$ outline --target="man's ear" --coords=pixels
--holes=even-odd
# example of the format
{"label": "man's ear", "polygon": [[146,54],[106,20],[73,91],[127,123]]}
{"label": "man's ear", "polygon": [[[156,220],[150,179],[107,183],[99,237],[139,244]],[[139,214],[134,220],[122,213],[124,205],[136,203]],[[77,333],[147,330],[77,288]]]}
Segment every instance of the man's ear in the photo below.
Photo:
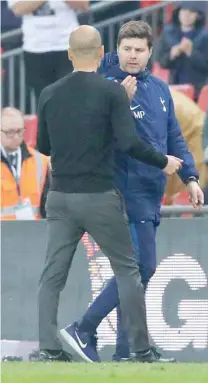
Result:
{"label": "man's ear", "polygon": [[152,56],[153,48],[151,48],[150,51],[149,58]]}
{"label": "man's ear", "polygon": [[99,56],[101,60],[104,56],[104,45],[102,45],[99,50]]}
{"label": "man's ear", "polygon": [[73,58],[73,52],[70,47],[69,49],[68,47],[68,57],[70,61],[73,61],[74,56]]}

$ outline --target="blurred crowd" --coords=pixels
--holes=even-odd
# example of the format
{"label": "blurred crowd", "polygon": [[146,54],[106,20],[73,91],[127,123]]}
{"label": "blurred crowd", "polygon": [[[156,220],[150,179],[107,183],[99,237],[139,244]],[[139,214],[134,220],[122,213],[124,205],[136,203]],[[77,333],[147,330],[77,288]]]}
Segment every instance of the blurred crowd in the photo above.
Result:
{"label": "blurred crowd", "polygon": [[206,2],[196,1],[187,1],[183,3],[182,8],[180,5],[173,11],[171,24],[165,26],[159,44],[157,52],[158,60],[162,67],[170,70],[170,83],[175,84],[193,84],[195,88],[195,98],[196,100],[201,89],[207,81],[208,55],[208,31],[205,25],[205,12]]}
{"label": "blurred crowd", "polygon": [[[208,204],[208,40],[208,31],[206,23],[207,1],[184,1],[176,3],[172,10],[170,20],[163,27],[157,19],[159,35],[154,50],[154,60],[150,66],[154,75],[154,68],[159,68],[160,75],[167,73],[176,113],[184,136],[195,159],[197,167],[201,175],[201,182],[205,192],[205,203]],[[89,11],[92,4],[100,3],[96,1],[72,1],[68,0],[52,1],[29,1],[9,0],[1,2],[1,33],[9,32],[18,28],[22,28],[22,35],[14,36],[2,41],[1,49],[5,52],[23,46],[26,77],[26,88],[28,92],[33,89],[37,101],[43,88],[73,70],[67,55],[67,49],[70,32],[81,23],[91,23],[91,15]],[[30,146],[25,138],[25,127],[24,117],[21,112],[13,109],[7,103],[7,76],[9,72],[9,63],[3,65],[4,77],[4,102],[1,121],[1,169],[3,173],[2,190],[2,219],[13,219],[18,216],[15,207],[18,203],[17,179],[11,175],[21,176],[21,191],[25,197],[30,199],[30,204],[26,204],[25,209],[30,209],[31,217],[38,218],[45,216],[44,206],[50,179],[50,165],[47,158],[37,154],[36,150]],[[150,1],[122,1],[110,8],[93,13],[93,22],[96,23],[137,9],[144,6],[159,3]],[[184,187],[178,177],[175,176],[169,179],[164,200],[165,204],[181,203],[188,202]],[[105,50],[108,51],[109,31],[105,28],[103,35]],[[183,84],[194,90],[191,95],[184,91]],[[20,67],[15,63],[14,76],[18,78]],[[15,90],[14,100],[19,94],[19,88]],[[115,43],[117,33],[115,29]],[[14,84],[18,88],[18,81]]]}

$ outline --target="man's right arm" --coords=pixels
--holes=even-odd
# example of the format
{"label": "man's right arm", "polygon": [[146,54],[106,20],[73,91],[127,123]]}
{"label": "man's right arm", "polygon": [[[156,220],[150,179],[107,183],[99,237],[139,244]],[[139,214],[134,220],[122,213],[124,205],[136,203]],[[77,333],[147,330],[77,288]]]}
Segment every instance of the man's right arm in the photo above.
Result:
{"label": "man's right arm", "polygon": [[167,166],[168,160],[166,156],[162,153],[158,152],[149,144],[144,143],[143,141],[139,139],[136,133],[135,122],[131,113],[130,109],[129,100],[125,90],[120,85],[116,84],[112,84],[114,89],[112,94],[111,113],[111,121],[114,135],[118,144],[119,149],[126,153],[130,156],[139,160],[140,161],[153,166],[163,169]]}
{"label": "man's right arm", "polygon": [[169,156],[155,150],[151,145],[146,143],[139,139],[136,133],[135,122],[132,116],[130,109],[129,100],[126,92],[124,88],[118,84],[114,83],[111,83],[112,88],[111,97],[111,122],[114,134],[115,137],[118,143],[118,147],[124,152],[133,158],[145,163],[164,170],[166,174],[170,175],[174,173],[180,169],[183,161],[173,156]]}

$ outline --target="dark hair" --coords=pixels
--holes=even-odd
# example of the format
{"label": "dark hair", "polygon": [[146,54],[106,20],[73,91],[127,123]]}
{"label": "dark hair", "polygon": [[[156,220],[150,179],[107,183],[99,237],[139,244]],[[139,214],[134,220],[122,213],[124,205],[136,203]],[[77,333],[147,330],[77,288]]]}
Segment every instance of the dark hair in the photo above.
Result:
{"label": "dark hair", "polygon": [[[201,28],[205,26],[206,22],[206,17],[205,13],[201,12],[202,11],[195,9],[193,6],[189,8],[187,7],[189,6],[185,4],[191,3],[193,3],[188,1],[184,3],[184,7],[179,7],[174,10],[173,11],[172,16],[172,20],[173,24],[175,24],[180,27],[181,23],[180,25],[179,17],[179,13],[181,9],[189,9],[194,12],[198,13],[198,16],[194,24],[194,28]],[[200,1],[197,3],[201,3]],[[197,2],[192,2],[195,3]]]}
{"label": "dark hair", "polygon": [[119,31],[117,42],[118,46],[119,46],[122,40],[126,38],[134,38],[147,39],[147,43],[150,50],[151,49],[153,45],[153,41],[152,30],[149,24],[143,21],[130,21],[122,25]]}

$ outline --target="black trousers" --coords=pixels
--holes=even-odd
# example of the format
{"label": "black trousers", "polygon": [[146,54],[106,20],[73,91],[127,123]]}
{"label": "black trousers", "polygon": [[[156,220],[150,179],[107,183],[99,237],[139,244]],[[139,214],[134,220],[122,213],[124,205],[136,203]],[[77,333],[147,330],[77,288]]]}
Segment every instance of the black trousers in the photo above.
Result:
{"label": "black trousers", "polygon": [[53,52],[37,53],[24,52],[25,67],[26,73],[26,86],[30,89],[34,89],[36,98],[38,103],[39,96],[43,88],[51,84],[72,71],[73,69],[71,61],[68,60],[68,51],[51,51]]}

